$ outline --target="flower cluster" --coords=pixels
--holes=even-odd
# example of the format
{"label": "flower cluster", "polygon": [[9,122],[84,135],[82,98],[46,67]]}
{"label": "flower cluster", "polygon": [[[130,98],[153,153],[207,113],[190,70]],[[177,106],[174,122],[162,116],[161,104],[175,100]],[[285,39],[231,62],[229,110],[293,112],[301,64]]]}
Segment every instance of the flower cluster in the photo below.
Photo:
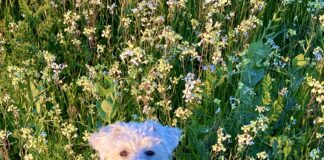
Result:
{"label": "flower cluster", "polygon": [[185,4],[186,0],[168,0],[167,3],[167,5],[173,10],[177,7],[181,7],[179,8],[184,7],[185,7]]}
{"label": "flower cluster", "polygon": [[250,0],[250,3],[252,6],[251,12],[253,13],[259,11],[263,10],[264,9],[266,4],[265,1],[261,0]]}
{"label": "flower cluster", "polygon": [[[62,83],[62,81],[59,76],[63,69],[67,67],[67,65],[65,64],[58,64],[55,62],[56,58],[55,56],[51,54],[47,51],[40,51],[39,54],[43,55],[45,61],[47,65],[41,73],[42,73],[42,77],[41,77],[44,81],[51,82],[53,80],[57,83]],[[51,75],[52,73],[52,77]]]}
{"label": "flower cluster", "polygon": [[[313,51],[313,55],[315,56],[316,60],[317,61],[321,61],[323,59],[323,55],[324,53],[322,48],[320,47],[316,47]],[[323,18],[324,20],[324,15]]]}
{"label": "flower cluster", "polygon": [[200,33],[198,37],[202,38],[201,39],[201,41],[197,44],[200,46],[204,44],[218,45],[217,46],[222,45],[216,43],[220,42],[221,32],[221,28],[222,24],[219,22],[215,22],[211,19],[209,19],[205,25],[205,32]]}
{"label": "flower cluster", "polygon": [[102,32],[101,36],[109,40],[111,37],[111,27],[112,26],[108,25],[106,26],[105,27],[105,28]]}
{"label": "flower cluster", "polygon": [[63,22],[67,27],[63,30],[66,32],[71,34],[75,34],[78,30],[78,26],[77,21],[80,20],[81,17],[76,13],[71,11],[69,11],[64,14],[64,22]]}
{"label": "flower cluster", "polygon": [[47,112],[47,117],[48,115],[49,119],[53,120],[55,124],[59,124],[62,120],[61,114],[62,112],[58,104],[54,106],[53,105],[53,109]]}
{"label": "flower cluster", "polygon": [[119,79],[121,76],[122,72],[119,68],[119,64],[120,63],[116,62],[113,64],[112,65],[108,73],[108,75],[114,78],[115,79]]}
{"label": "flower cluster", "polygon": [[318,81],[314,79],[313,79],[310,77],[308,77],[307,80],[308,85],[311,87],[312,87],[311,93],[315,95],[313,96],[316,96],[316,100],[320,105],[323,101],[324,103],[324,81]]}
{"label": "flower cluster", "polygon": [[226,141],[229,141],[231,137],[231,135],[227,134],[224,133],[224,128],[219,128],[217,131],[217,142],[216,144],[212,146],[212,149],[213,151],[216,155],[226,151],[226,149],[224,145],[225,140]]}
{"label": "flower cluster", "polygon": [[[314,122],[314,123],[320,125],[318,126],[324,127],[324,105],[321,105],[320,109],[321,109],[322,116],[317,117]],[[317,132],[316,135],[317,138],[320,138],[324,136],[324,133]]]}
{"label": "flower cluster", "polygon": [[192,25],[193,30],[196,30],[199,25],[199,24],[198,20],[194,19],[190,19],[192,20],[190,21],[191,23],[191,27]]}
{"label": "flower cluster", "polygon": [[159,39],[162,40],[164,39],[166,41],[166,45],[165,43],[164,48],[166,48],[172,46],[178,41],[182,40],[184,38],[179,34],[178,34],[173,30],[171,26],[166,26],[163,30],[161,34],[159,35],[158,36]]}
{"label": "flower cluster", "polygon": [[143,59],[145,54],[145,51],[139,47],[136,47],[129,43],[128,46],[128,48],[124,49],[124,50],[120,55],[121,60],[124,62],[129,59],[129,61],[130,63],[135,65],[138,66],[138,65],[147,63],[147,61]]}
{"label": "flower cluster", "polygon": [[8,137],[8,135],[5,131],[0,129],[0,143]]}
{"label": "flower cluster", "polygon": [[153,15],[155,10],[157,9],[158,5],[159,4],[154,1],[150,0],[148,1],[142,1],[139,3],[138,3],[136,8],[132,9],[132,12],[137,15],[135,16],[141,17],[149,15]]}
{"label": "flower cluster", "polygon": [[262,25],[262,21],[258,19],[258,18],[254,16],[250,16],[249,19],[242,21],[239,26],[237,26],[235,30],[236,34],[241,34],[245,36],[246,37],[247,37],[249,32],[256,28],[257,26]]}
{"label": "flower cluster", "polygon": [[96,29],[97,28],[91,27],[86,27],[85,29],[84,27],[83,34],[88,37],[89,37],[95,33]]}
{"label": "flower cluster", "polygon": [[318,148],[316,148],[312,150],[311,151],[309,154],[309,155],[313,160],[321,158],[320,157],[320,155],[319,155],[321,152],[322,151]]}
{"label": "flower cluster", "polygon": [[269,157],[269,155],[264,151],[257,153],[257,158],[262,160],[270,158]]}
{"label": "flower cluster", "polygon": [[280,48],[279,46],[275,44],[274,40],[272,38],[268,38],[266,44],[272,46],[270,47],[274,50],[276,50]]}
{"label": "flower cluster", "polygon": [[203,4],[203,8],[206,8],[206,10],[208,13],[207,17],[210,18],[215,13],[222,13],[224,10],[224,8],[231,5],[231,1],[229,0],[205,0]]}
{"label": "flower cluster", "polygon": [[177,108],[174,112],[175,116],[182,121],[186,121],[192,114],[192,113],[189,109],[185,109],[182,107]]}
{"label": "flower cluster", "polygon": [[[0,157],[6,159],[18,158],[26,160],[48,158],[48,155],[59,155],[55,158],[82,160],[87,159],[99,159],[92,149],[85,146],[92,131],[104,124],[122,120],[134,120],[155,119],[167,125],[178,126],[183,132],[183,140],[187,144],[179,146],[176,157],[189,157],[186,152],[194,145],[198,145],[189,156],[207,159],[277,159],[298,156],[311,159],[321,159],[324,119],[324,84],[322,76],[323,58],[324,4],[323,0],[284,0],[274,3],[269,0],[169,0],[165,1],[151,0],[126,0],[120,1],[88,0],[54,0],[42,1],[36,0],[26,1],[22,0],[12,5],[2,5],[0,17],[6,17],[0,23],[0,118]],[[105,105],[105,101],[112,101],[111,105]],[[277,151],[273,153],[271,147],[275,147]],[[265,134],[271,131],[271,137]],[[189,140],[194,136],[198,140]],[[300,148],[292,144],[305,146]]]}
{"label": "flower cluster", "polygon": [[20,83],[27,83],[26,79],[27,75],[26,76],[27,70],[28,69],[16,66],[9,66],[8,65],[7,70],[9,74],[9,78],[11,79],[11,83],[13,86],[17,86]]}
{"label": "flower cluster", "polygon": [[184,98],[186,103],[193,103],[195,102],[199,104],[200,102],[201,104],[202,96],[199,94],[203,91],[200,88],[201,83],[200,79],[195,80],[195,75],[192,73],[188,73],[186,77],[184,77],[185,83],[186,81],[185,88],[183,91],[183,95],[184,94],[182,98]]}
{"label": "flower cluster", "polygon": [[7,108],[7,112],[10,112],[8,113],[12,112],[12,114],[13,114],[15,118],[19,117],[19,113],[20,111],[17,106],[13,105],[9,105]]}
{"label": "flower cluster", "polygon": [[263,106],[257,106],[255,110],[256,111],[261,114],[262,113],[270,110],[268,109],[270,108]]}
{"label": "flower cluster", "polygon": [[258,106],[255,110],[259,112],[259,115],[256,120],[251,121],[250,124],[242,126],[241,129],[244,133],[242,134],[237,135],[238,145],[238,150],[241,151],[244,147],[249,146],[254,144],[253,138],[257,135],[257,133],[261,131],[265,131],[269,126],[268,125],[270,122],[268,118],[262,114],[261,113],[267,110],[269,110],[268,109],[262,106]]}
{"label": "flower cluster", "polygon": [[198,58],[198,52],[197,54],[196,49],[194,45],[190,45],[189,42],[185,41],[185,42],[182,43],[184,44],[178,45],[179,50],[181,50],[181,53],[179,58],[181,59],[179,60],[183,60],[186,56],[192,57],[190,58],[193,59]]}
{"label": "flower cluster", "polygon": [[71,139],[76,138],[78,136],[76,132],[78,130],[74,125],[70,123],[65,122],[61,124],[61,129],[62,135],[66,136],[66,138]]}
{"label": "flower cluster", "polygon": [[89,93],[93,96],[95,97],[97,96],[95,84],[87,77],[85,76],[80,77],[77,81],[77,85],[82,87],[82,90],[85,92]]}
{"label": "flower cluster", "polygon": [[0,53],[2,53],[6,50],[4,46],[5,46],[6,40],[1,32],[0,33]]}
{"label": "flower cluster", "polygon": [[43,132],[38,136],[37,137],[34,133],[34,130],[30,128],[21,128],[19,131],[19,138],[20,136],[24,143],[23,147],[27,150],[27,151],[33,149],[31,150],[35,150],[39,153],[44,153],[46,150],[47,152],[47,145],[46,134],[41,134],[45,132]]}
{"label": "flower cluster", "polygon": [[159,78],[163,78],[167,76],[167,75],[171,70],[174,67],[164,59],[160,59],[159,61],[158,59],[158,64],[156,68],[157,73],[156,73]]}
{"label": "flower cluster", "polygon": [[311,12],[312,13],[317,13],[324,8],[324,2],[320,0],[311,0],[313,1],[308,1],[307,7],[307,11]]}

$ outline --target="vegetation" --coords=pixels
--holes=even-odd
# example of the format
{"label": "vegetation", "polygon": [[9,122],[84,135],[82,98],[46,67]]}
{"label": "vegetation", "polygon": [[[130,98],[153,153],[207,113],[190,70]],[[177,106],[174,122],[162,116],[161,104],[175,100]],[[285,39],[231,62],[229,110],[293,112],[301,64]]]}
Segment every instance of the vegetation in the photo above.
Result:
{"label": "vegetation", "polygon": [[119,121],[142,121],[148,119],[154,119],[165,125],[178,126],[183,132],[181,143],[173,155],[178,160],[203,159],[324,159],[324,78],[323,74],[324,60],[323,56],[324,38],[324,2],[319,0],[155,0],[3,0],[0,3],[0,159],[41,159],[98,159],[95,151],[90,148],[87,141],[88,136],[102,126]]}

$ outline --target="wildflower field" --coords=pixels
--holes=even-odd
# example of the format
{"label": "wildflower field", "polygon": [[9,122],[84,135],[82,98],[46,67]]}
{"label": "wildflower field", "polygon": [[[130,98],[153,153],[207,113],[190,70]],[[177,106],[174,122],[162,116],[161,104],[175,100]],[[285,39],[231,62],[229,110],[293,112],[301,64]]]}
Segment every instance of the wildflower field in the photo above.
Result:
{"label": "wildflower field", "polygon": [[173,156],[176,160],[243,159],[301,159],[324,160],[324,77],[323,73],[324,61],[324,0],[138,0],[1,0],[0,5],[0,160],[19,159],[53,160],[68,159],[75,160],[98,159],[98,155],[88,144],[88,136],[101,127],[119,121],[143,121],[147,119],[154,119],[165,125],[176,126],[182,130],[181,141]]}

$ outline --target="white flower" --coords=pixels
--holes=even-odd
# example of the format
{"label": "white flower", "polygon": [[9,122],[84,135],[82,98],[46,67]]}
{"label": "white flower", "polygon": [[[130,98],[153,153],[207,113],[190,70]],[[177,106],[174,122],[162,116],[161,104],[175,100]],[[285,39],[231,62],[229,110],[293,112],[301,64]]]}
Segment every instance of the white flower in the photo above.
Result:
{"label": "white flower", "polygon": [[6,135],[4,130],[0,130],[0,140],[2,140],[6,138]]}
{"label": "white flower", "polygon": [[105,28],[102,32],[101,36],[108,39],[111,37],[111,27],[112,26],[108,25],[106,26],[105,27]]}
{"label": "white flower", "polygon": [[319,158],[320,150],[319,148],[315,148],[317,149],[313,149],[310,153],[311,154],[309,154],[312,159],[318,159]]}
{"label": "white flower", "polygon": [[264,106],[257,106],[255,110],[255,111],[259,111],[257,112],[262,113],[266,111],[269,111],[269,108]]}
{"label": "white flower", "polygon": [[188,118],[192,115],[192,113],[189,109],[185,109],[182,107],[178,107],[180,108],[176,108],[178,109],[174,111],[176,112],[174,112],[176,117],[182,120],[186,120]]}
{"label": "white flower", "polygon": [[199,87],[199,86],[201,83],[200,79],[194,80],[195,75],[192,73],[188,73],[186,77],[183,79],[186,81],[185,88],[183,91],[183,97],[187,103],[191,103],[195,102],[200,103],[202,98],[200,94],[202,91]]}
{"label": "white flower", "polygon": [[268,154],[264,151],[262,152],[257,153],[257,158],[259,159],[263,159],[261,160],[266,159],[269,157]]}
{"label": "white flower", "polygon": [[26,155],[25,155],[23,159],[26,160],[33,160],[33,158],[32,154],[28,154]]}

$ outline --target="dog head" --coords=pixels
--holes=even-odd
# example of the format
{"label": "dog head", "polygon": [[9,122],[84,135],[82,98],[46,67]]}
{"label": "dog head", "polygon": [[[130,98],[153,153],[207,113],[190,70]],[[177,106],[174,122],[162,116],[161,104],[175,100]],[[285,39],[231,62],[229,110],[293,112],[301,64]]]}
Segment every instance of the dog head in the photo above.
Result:
{"label": "dog head", "polygon": [[154,121],[146,121],[141,123],[135,122],[131,122],[127,123],[121,122],[117,123],[101,128],[98,132],[94,133],[90,136],[89,141],[90,145],[98,152],[101,160],[166,160],[170,159],[173,151],[177,146],[179,142],[181,131],[177,128],[170,127],[162,125]]}

